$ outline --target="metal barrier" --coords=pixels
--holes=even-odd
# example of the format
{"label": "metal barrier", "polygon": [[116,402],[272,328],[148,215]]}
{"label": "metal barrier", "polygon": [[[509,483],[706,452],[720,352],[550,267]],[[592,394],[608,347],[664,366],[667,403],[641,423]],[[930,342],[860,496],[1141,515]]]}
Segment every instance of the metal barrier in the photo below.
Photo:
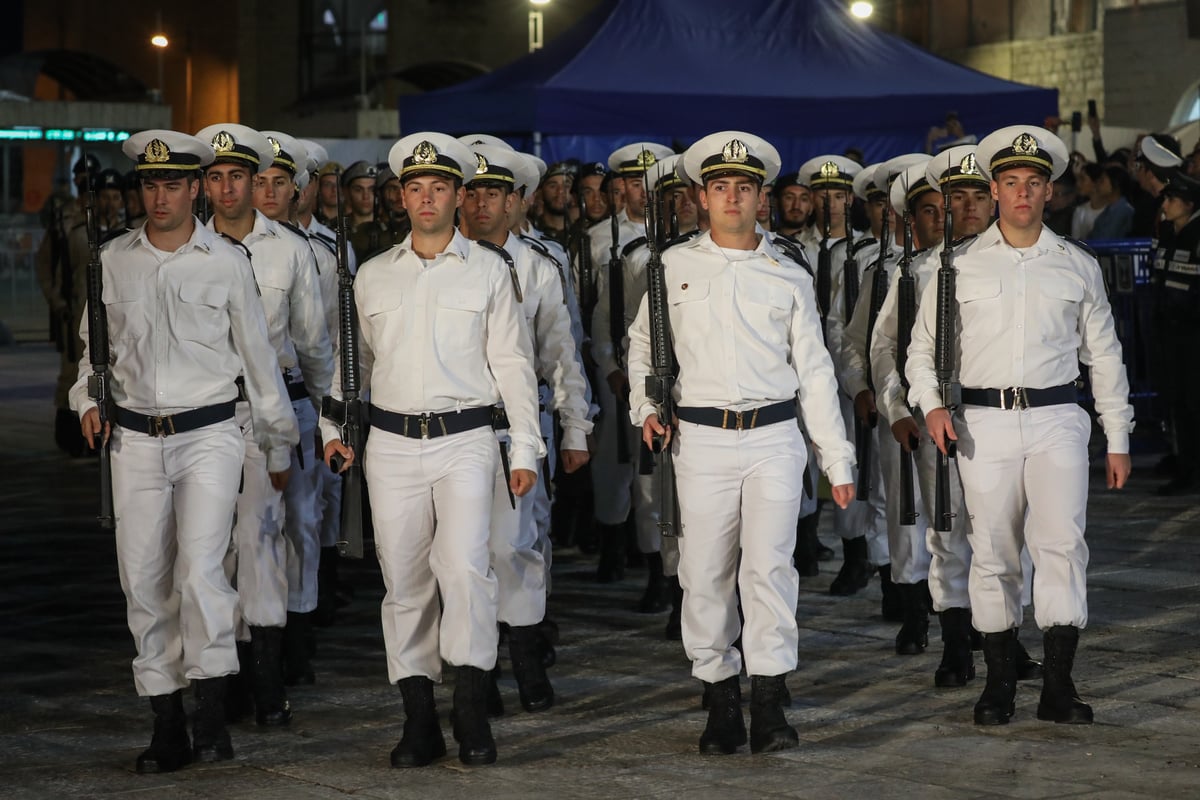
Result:
{"label": "metal barrier", "polygon": [[1121,342],[1130,386],[1130,400],[1135,410],[1135,417],[1140,428],[1155,427],[1167,419],[1167,415],[1156,390],[1155,361],[1153,347],[1152,248],[1150,239],[1090,241],[1086,243],[1095,251],[1101,268],[1113,314],[1117,335]]}

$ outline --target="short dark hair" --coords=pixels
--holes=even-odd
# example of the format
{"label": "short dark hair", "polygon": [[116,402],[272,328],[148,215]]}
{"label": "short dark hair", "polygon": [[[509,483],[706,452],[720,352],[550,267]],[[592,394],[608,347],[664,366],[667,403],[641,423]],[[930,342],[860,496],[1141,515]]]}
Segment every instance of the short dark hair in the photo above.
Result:
{"label": "short dark hair", "polygon": [[1130,181],[1130,177],[1127,171],[1121,166],[1114,164],[1108,164],[1103,167],[1103,174],[1106,176],[1113,187],[1121,196],[1127,196],[1129,191]]}
{"label": "short dark hair", "polygon": [[147,181],[156,180],[174,181],[177,180],[185,180],[189,183],[198,178],[200,173],[196,170],[186,169],[149,169],[143,170],[138,173],[140,185],[144,185]]}

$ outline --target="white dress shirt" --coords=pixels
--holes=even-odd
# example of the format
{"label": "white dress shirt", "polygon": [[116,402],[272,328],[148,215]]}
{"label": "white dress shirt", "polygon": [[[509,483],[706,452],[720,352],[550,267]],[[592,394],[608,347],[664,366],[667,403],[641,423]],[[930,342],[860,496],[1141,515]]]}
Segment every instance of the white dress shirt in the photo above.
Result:
{"label": "white dress shirt", "polygon": [[[860,292],[857,304],[853,310],[843,332],[843,345],[835,360],[840,387],[852,399],[870,388],[868,380],[874,380],[866,375],[868,338],[873,342],[873,334],[869,334],[870,313],[872,296],[872,287],[880,252],[879,242],[873,240],[870,244],[864,245],[855,255],[862,269]],[[885,299],[891,280],[891,274],[897,262],[898,250],[893,242],[884,262],[884,270],[887,277],[885,284]]]}
{"label": "white dress shirt", "polygon": [[[802,415],[822,466],[833,485],[851,483],[855,448],[846,440],[831,361],[823,343],[810,275],[778,252],[764,235],[754,251],[732,251],[718,247],[706,232],[663,253],[671,333],[680,373],[675,384],[676,401],[680,406],[725,408],[738,411],[799,397]],[[630,332],[630,417],[639,427],[655,411],[643,385],[651,367],[648,305],[644,298]]]}
{"label": "white dress shirt", "polygon": [[[1079,361],[1089,367],[1096,410],[1106,434],[1109,453],[1128,453],[1129,435],[1133,428],[1133,410],[1128,401],[1128,381],[1101,272],[1096,260],[1043,225],[1038,240],[1029,248],[1014,248],[1005,241],[995,223],[955,256],[958,329],[956,362],[962,386],[969,388],[1046,388],[1069,383],[1077,378]],[[907,365],[911,402],[927,413],[942,404],[934,364],[937,280],[933,278],[923,291]]]}
{"label": "white dress shirt", "polygon": [[[374,405],[392,412],[408,414],[442,413],[503,403],[509,419],[513,469],[535,470],[546,451],[539,428],[537,386],[529,337],[506,265],[499,256],[475,245],[456,230],[446,249],[427,264],[411,249],[411,237],[360,266],[354,285],[360,332],[360,387]],[[339,427],[324,417],[320,422],[324,442],[340,439]],[[335,362],[332,396],[341,399],[340,357]]]}
{"label": "white dress shirt", "polygon": [[[297,422],[282,382],[278,359],[269,341],[266,323],[251,269],[244,253],[194,220],[195,229],[188,242],[171,254],[152,247],[142,225],[108,243],[101,252],[103,293],[109,328],[111,395],[116,405],[144,415],[167,415],[234,400],[237,394],[235,381],[242,372],[252,411],[255,438],[275,472],[288,467],[291,449],[300,440]],[[81,417],[96,404],[88,397],[87,379],[92,372],[88,343],[88,317],[85,312],[80,330],[85,347],[80,363],[79,376],[70,393],[71,406]]]}

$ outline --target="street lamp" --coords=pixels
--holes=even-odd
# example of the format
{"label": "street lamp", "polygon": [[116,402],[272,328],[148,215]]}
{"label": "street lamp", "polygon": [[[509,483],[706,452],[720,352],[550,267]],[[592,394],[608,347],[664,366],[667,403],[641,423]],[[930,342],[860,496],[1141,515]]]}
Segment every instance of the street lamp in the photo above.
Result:
{"label": "street lamp", "polygon": [[[153,35],[150,40],[151,45],[157,49],[157,98],[160,105],[163,101],[164,73],[164,52],[170,42],[164,33],[159,32]],[[158,19],[159,30],[161,30],[161,14]]]}
{"label": "street lamp", "polygon": [[[529,52],[532,53],[543,47],[543,14],[541,10],[530,9],[529,14]],[[551,0],[530,0],[531,5],[539,7],[548,5]]]}
{"label": "street lamp", "polygon": [[856,18],[865,20],[873,14],[874,9],[872,3],[865,0],[858,0],[850,4],[850,13]]}

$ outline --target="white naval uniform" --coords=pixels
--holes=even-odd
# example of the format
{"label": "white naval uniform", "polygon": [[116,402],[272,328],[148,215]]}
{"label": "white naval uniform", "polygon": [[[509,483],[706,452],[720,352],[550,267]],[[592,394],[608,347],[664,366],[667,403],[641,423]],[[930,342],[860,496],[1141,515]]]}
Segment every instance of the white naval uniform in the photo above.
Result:
{"label": "white naval uniform", "polygon": [[[233,419],[162,438],[113,425],[111,443],[117,555],[129,626],[138,651],[132,667],[138,695],[165,695],[185,687],[189,680],[224,676],[238,671],[234,634],[237,597],[221,566],[228,546],[243,456],[243,440]],[[172,254],[151,246],[142,226],[111,241],[100,254],[111,351],[111,395],[117,406],[145,415],[168,415],[234,400],[236,378],[242,372],[251,403],[258,445],[269,453],[287,453],[298,441],[297,423],[290,409],[249,263],[241,252],[194,220],[195,230],[189,241]],[[77,381],[70,391],[71,406],[81,417],[95,405],[86,394],[91,367],[85,312],[82,327],[85,346]]]}
{"label": "white naval uniform", "polygon": [[[520,306],[530,337],[536,370],[561,417],[564,448],[587,451],[586,436],[591,432],[585,382],[576,353],[563,281],[559,268],[533,249],[523,238],[510,233],[503,246],[513,260],[523,297]],[[547,545],[536,516],[536,500],[546,497],[546,487],[539,485],[525,497],[516,498],[514,509],[503,469],[497,468],[492,509],[490,546],[499,595],[498,620],[513,626],[529,626],[541,622],[545,615],[548,570],[546,562]],[[497,431],[503,447],[508,445],[508,431]],[[544,412],[540,416],[542,437],[546,437],[544,422],[549,415]],[[551,427],[547,447],[554,440]]]}
{"label": "white naval uniform", "polygon": [[[1020,548],[1027,544],[1034,566],[1035,619],[1042,630],[1055,625],[1087,626],[1086,579],[1088,552],[1084,537],[1088,484],[1089,415],[1076,404],[1066,404],[1014,410],[965,405],[955,416],[959,469],[973,528],[968,536],[973,556],[969,587],[974,627],[986,634],[1017,628],[1022,622]],[[1046,388],[1068,384],[1077,378],[1079,362],[1089,366],[1096,409],[1108,441],[1108,453],[1127,453],[1133,422],[1126,374],[1100,269],[1095,259],[1043,226],[1037,242],[1030,248],[1016,249],[1006,242],[995,223],[955,256],[959,332],[956,361],[963,388]],[[907,365],[911,402],[927,413],[941,404],[934,363],[937,280],[930,280],[922,296]]]}
{"label": "white naval uniform", "polygon": [[[886,503],[881,475],[875,472],[871,481],[872,489],[868,498],[859,497],[846,509],[834,508],[834,530],[842,540],[866,536],[869,562],[874,567],[889,563],[886,516]],[[845,370],[844,341],[845,317],[844,280],[845,238],[831,238],[829,245],[831,260],[831,280],[830,307],[825,326],[825,340],[837,376]],[[855,419],[853,397],[841,392],[838,398],[847,437],[854,443]],[[814,245],[806,245],[806,254],[815,273],[819,257],[819,237]],[[872,450],[878,454],[877,432],[873,432]],[[879,470],[878,459],[867,468]],[[855,232],[856,241],[862,234]]]}
{"label": "white naval uniform", "polygon": [[[314,255],[307,240],[255,210],[254,226],[241,242],[251,252],[251,264],[267,320],[268,331],[287,385],[303,383],[309,394],[291,402],[300,430],[300,443],[285,461],[274,454],[262,454],[255,446],[247,408],[239,409],[239,420],[247,442],[243,484],[231,546],[236,552],[236,578],[243,620],[250,626],[283,627],[287,612],[306,613],[316,608],[319,535],[316,507],[317,476],[315,443],[317,419],[316,404],[328,392],[332,371],[332,353]],[[268,472],[291,471],[283,496],[271,486]]]}
{"label": "white naval uniform", "polygon": [[[610,319],[610,301],[611,221],[605,221],[590,229],[596,290],[591,332],[591,355],[596,364],[594,394],[600,408],[595,439],[595,450],[591,462],[595,518],[601,525],[622,526],[633,508],[640,549],[643,543],[642,532],[646,531],[646,545],[650,542],[650,531],[657,533],[658,506],[650,492],[654,482],[651,476],[639,476],[638,471],[640,433],[617,416],[617,400],[607,380],[608,375],[617,370],[620,344],[612,342]],[[639,288],[631,284],[627,264],[621,258],[625,305],[624,326],[627,331],[635,316],[645,290],[644,274]],[[634,223],[623,210],[618,215],[618,241],[622,250],[629,242],[645,235],[645,225]],[[627,438],[630,458],[628,463],[618,463],[617,430]]]}
{"label": "white naval uniform", "polygon": [[[748,674],[774,676],[796,668],[799,632],[795,615],[799,581],[792,562],[806,457],[804,440],[794,418],[747,430],[727,430],[681,422],[673,442],[681,521],[679,579],[684,591],[682,629],[685,651],[693,663],[693,676],[714,683],[740,673],[743,657],[733,643],[740,634]],[[680,373],[675,388],[678,406],[719,408],[741,411],[798,399],[821,463],[833,485],[850,484],[855,453],[844,435],[832,365],[824,345],[810,275],[778,252],[764,235],[755,251],[722,250],[706,233],[666,251],[663,256],[672,336]],[[643,386],[650,369],[649,312],[644,301],[630,332],[631,419],[639,425],[655,411]],[[738,589],[745,618],[744,627],[738,620]]]}
{"label": "white naval uniform", "polygon": [[[491,426],[429,439],[412,439],[373,427],[362,463],[371,495],[377,553],[386,589],[381,611],[390,682],[420,674],[440,681],[442,663],[491,670],[497,657],[497,583],[489,563],[489,528],[499,453]],[[427,263],[410,249],[411,237],[362,265],[354,285],[360,332],[360,383],[376,407],[401,414],[447,413],[503,403],[510,422],[511,467],[535,471],[545,451],[538,428],[536,382],[529,340],[506,266],[498,256],[470,242],[456,230],[446,249]],[[321,431],[325,442],[340,438],[336,424],[322,418]],[[340,398],[340,360],[336,360],[332,396]]]}

